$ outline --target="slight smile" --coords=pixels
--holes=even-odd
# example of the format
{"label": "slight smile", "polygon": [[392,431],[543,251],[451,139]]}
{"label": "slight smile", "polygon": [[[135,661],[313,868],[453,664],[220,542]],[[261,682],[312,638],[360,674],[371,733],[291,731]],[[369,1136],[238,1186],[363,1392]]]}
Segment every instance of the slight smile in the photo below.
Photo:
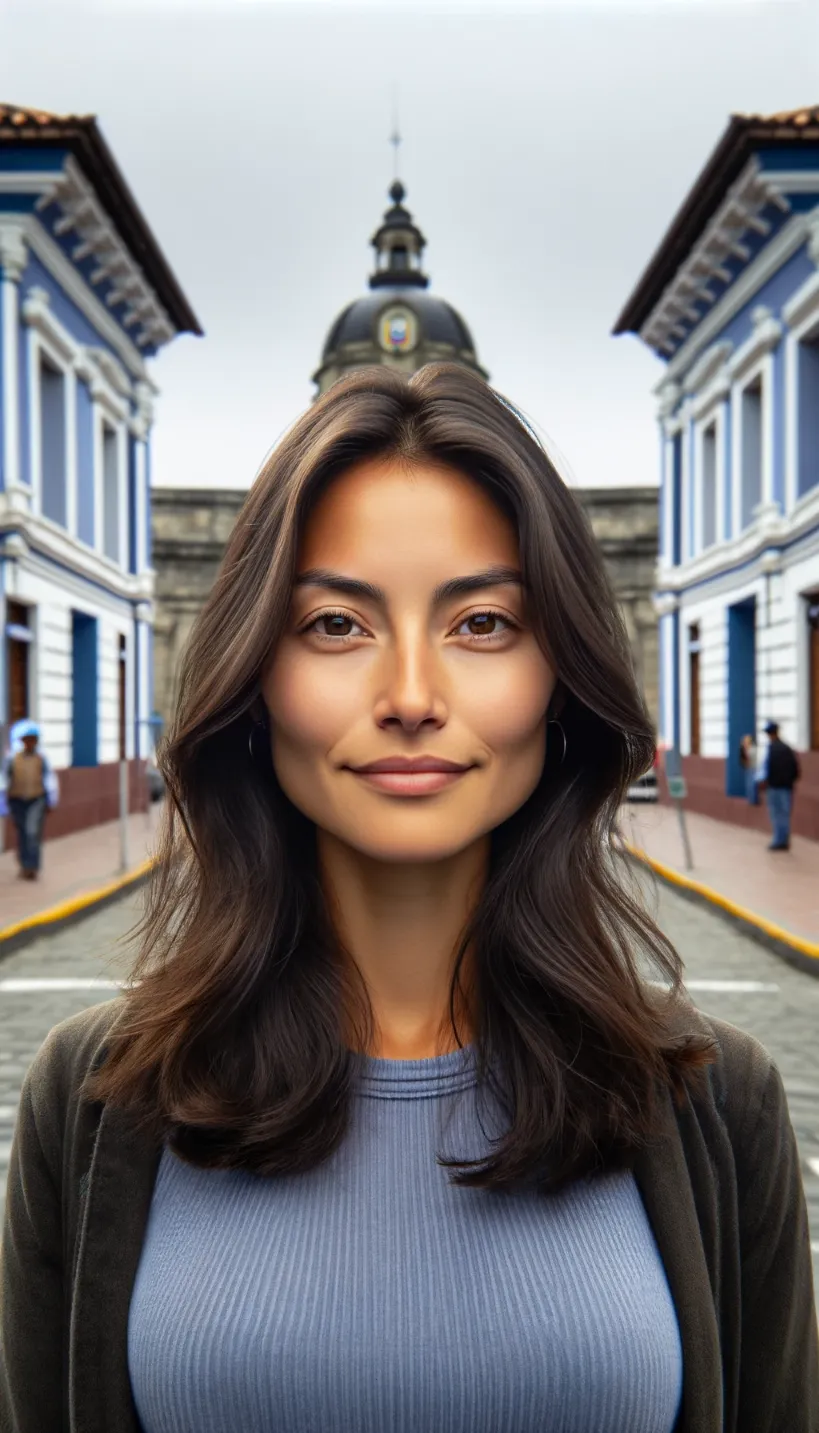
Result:
{"label": "slight smile", "polygon": [[383,759],[358,767],[346,768],[375,788],[389,794],[401,796],[420,796],[437,793],[453,785],[473,767],[445,760],[434,758],[415,758],[392,757]]}

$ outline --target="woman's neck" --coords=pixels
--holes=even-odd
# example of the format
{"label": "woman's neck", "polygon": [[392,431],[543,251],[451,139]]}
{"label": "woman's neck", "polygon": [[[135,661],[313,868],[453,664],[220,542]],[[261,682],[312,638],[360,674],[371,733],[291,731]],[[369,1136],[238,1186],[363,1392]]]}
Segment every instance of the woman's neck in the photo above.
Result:
{"label": "woman's neck", "polygon": [[[446,860],[414,864],[384,863],[372,860],[324,832],[318,832],[319,871],[334,926],[363,977],[372,1007],[376,1034],[376,1046],[365,1052],[383,1058],[403,1059],[426,1058],[458,1047],[449,1016],[449,992],[459,942],[488,876],[489,838]],[[454,1008],[461,1044],[472,1040],[475,1014],[470,995],[473,983],[469,951],[459,971],[460,991]]]}

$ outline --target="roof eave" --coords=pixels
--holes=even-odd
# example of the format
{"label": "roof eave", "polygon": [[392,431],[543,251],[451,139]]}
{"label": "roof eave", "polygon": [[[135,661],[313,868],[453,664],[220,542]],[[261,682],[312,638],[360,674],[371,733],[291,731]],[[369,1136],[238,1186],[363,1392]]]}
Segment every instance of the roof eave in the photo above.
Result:
{"label": "roof eave", "polygon": [[696,235],[703,229],[711,212],[733,177],[739,172],[747,155],[749,134],[752,122],[743,116],[733,115],[726,130],[673,219],[665,235],[620,314],[612,331],[613,337],[625,333],[639,333],[661,295],[686,256]]}
{"label": "roof eave", "polygon": [[0,129],[0,147],[10,147],[20,143],[33,147],[60,146],[71,151],[95,190],[128,248],[141,267],[177,331],[202,336],[203,330],[159,246],[93,116],[54,117],[52,123],[28,123],[15,126],[14,130]]}

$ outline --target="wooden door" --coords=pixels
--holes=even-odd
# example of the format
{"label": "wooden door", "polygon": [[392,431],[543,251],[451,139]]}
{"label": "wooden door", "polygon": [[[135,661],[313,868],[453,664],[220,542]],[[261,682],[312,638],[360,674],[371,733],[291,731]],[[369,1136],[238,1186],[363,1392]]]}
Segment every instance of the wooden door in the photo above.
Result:
{"label": "wooden door", "polygon": [[[29,715],[29,643],[8,635],[7,640],[8,703],[8,718],[10,726]],[[20,627],[28,627],[28,609],[20,603],[7,601],[7,624]]]}
{"label": "wooden door", "polygon": [[28,644],[9,637],[8,642],[9,705],[9,722],[11,726],[28,715]]}

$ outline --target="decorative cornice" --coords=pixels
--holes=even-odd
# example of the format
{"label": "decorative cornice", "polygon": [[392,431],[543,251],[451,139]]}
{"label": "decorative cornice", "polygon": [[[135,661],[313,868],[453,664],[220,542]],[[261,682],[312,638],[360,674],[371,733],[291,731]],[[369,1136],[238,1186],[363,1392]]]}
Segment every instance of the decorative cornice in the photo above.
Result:
{"label": "decorative cornice", "polygon": [[28,255],[24,225],[6,220],[0,226],[0,266],[3,272],[3,277],[18,283],[28,261]]}
{"label": "decorative cornice", "polygon": [[[12,509],[5,499],[5,495],[0,494],[0,539],[4,539],[5,550],[16,549],[17,556],[38,555],[59,562],[77,578],[90,580],[106,588],[113,596],[133,602],[145,598],[143,576],[129,573],[42,517]],[[4,524],[11,530],[3,533]]]}
{"label": "decorative cornice", "polygon": [[80,310],[103,339],[118,354],[128,371],[136,377],[147,378],[145,358],[86,282],[34,215],[30,215],[21,223],[0,212],[0,236],[9,228],[21,228],[28,246],[49,272],[68,297]]}
{"label": "decorative cornice", "polygon": [[682,387],[686,393],[695,395],[706,386],[709,381],[728,359],[733,351],[734,346],[732,342],[726,340],[714,344],[705,351],[690,369],[683,380]]}
{"label": "decorative cornice", "polygon": [[669,361],[663,376],[665,381],[681,379],[709,343],[716,339],[730,321],[806,242],[811,217],[815,210],[810,215],[800,214],[794,215],[737,279],[692,332],[686,341]]}
{"label": "decorative cornice", "polygon": [[60,176],[44,175],[43,189],[35,204],[35,211],[41,213],[52,204],[58,205],[63,213],[53,224],[54,235],[60,236],[73,231],[78,241],[72,249],[72,258],[77,262],[90,256],[97,261],[89,281],[93,287],[107,277],[113,285],[104,301],[109,309],[127,302],[123,323],[126,329],[135,328],[134,340],[137,347],[158,347],[174,338],[176,330],[96,195],[73,156],[67,155]]}
{"label": "decorative cornice", "polygon": [[666,419],[670,417],[677,405],[681,396],[682,390],[678,383],[662,381],[655,390],[658,397],[657,414],[660,419]]}
{"label": "decorative cornice", "polygon": [[657,574],[657,589],[679,592],[730,573],[738,567],[745,568],[758,559],[762,568],[763,556],[768,565],[775,561],[771,554],[788,547],[815,528],[819,517],[819,487],[806,503],[801,503],[788,517],[782,514],[776,504],[759,504],[755,510],[753,525],[737,537],[712,546],[692,560],[672,568],[659,566]]}
{"label": "decorative cornice", "polygon": [[771,309],[764,305],[758,305],[750,312],[753,329],[751,336],[732,356],[726,364],[726,370],[731,379],[735,380],[739,377],[761,358],[777,346],[784,330],[781,322],[773,317]]}
{"label": "decorative cornice", "polygon": [[709,385],[701,390],[692,400],[692,415],[697,422],[712,409],[716,407],[729,397],[732,389],[732,382],[730,374],[726,368],[722,368],[716,374]]}
{"label": "decorative cornice", "polygon": [[134,343],[137,348],[162,346],[176,336],[176,330],[143,273],[97,198],[95,192],[72,155],[67,155],[60,171],[0,171],[0,194],[38,194],[34,209],[39,215],[52,204],[57,204],[63,213],[53,223],[53,235],[59,237],[73,230],[79,239],[71,251],[75,263],[90,255],[98,262],[88,281],[77,274],[83,283],[94,287],[107,277],[114,283],[104,301],[108,310],[125,301],[128,305],[123,320],[126,329],[135,328]]}
{"label": "decorative cornice", "polygon": [[[726,258],[737,257],[746,263],[751,257],[751,251],[741,238],[750,230],[766,237],[771,232],[771,223],[760,215],[771,204],[787,214],[792,207],[782,190],[781,176],[762,170],[758,156],[753,156],[727,194],[716,213],[680,267],[640,331],[642,340],[661,355],[672,355],[678,346],[676,340],[688,337],[688,328],[680,319],[699,324],[704,316],[695,303],[716,304],[720,294],[708,285],[715,277],[722,284],[731,284],[734,275],[725,265]],[[814,187],[819,191],[819,174]]]}
{"label": "decorative cornice", "polygon": [[130,381],[124,370],[106,350],[78,343],[51,310],[49,293],[40,287],[34,287],[26,293],[21,306],[21,314],[24,322],[37,331],[55,348],[59,357],[72,368],[75,374],[89,384],[93,398],[105,404],[118,420],[129,418]]}
{"label": "decorative cornice", "polygon": [[777,575],[781,573],[783,568],[783,561],[781,549],[771,549],[762,553],[760,560],[760,568],[764,575]]}
{"label": "decorative cornice", "polygon": [[124,368],[114,356],[105,348],[98,346],[86,346],[85,351],[88,357],[97,367],[111,387],[123,397],[130,398],[135,387]]}
{"label": "decorative cornice", "polygon": [[75,366],[81,351],[81,347],[56,318],[50,308],[50,297],[47,291],[39,287],[33,287],[26,293],[21,305],[21,317],[26,324],[37,331],[51,343],[63,361]]}
{"label": "decorative cornice", "polygon": [[679,609],[680,601],[678,595],[671,593],[663,592],[654,594],[652,598],[652,604],[655,612],[658,618],[662,618],[673,613]]}

